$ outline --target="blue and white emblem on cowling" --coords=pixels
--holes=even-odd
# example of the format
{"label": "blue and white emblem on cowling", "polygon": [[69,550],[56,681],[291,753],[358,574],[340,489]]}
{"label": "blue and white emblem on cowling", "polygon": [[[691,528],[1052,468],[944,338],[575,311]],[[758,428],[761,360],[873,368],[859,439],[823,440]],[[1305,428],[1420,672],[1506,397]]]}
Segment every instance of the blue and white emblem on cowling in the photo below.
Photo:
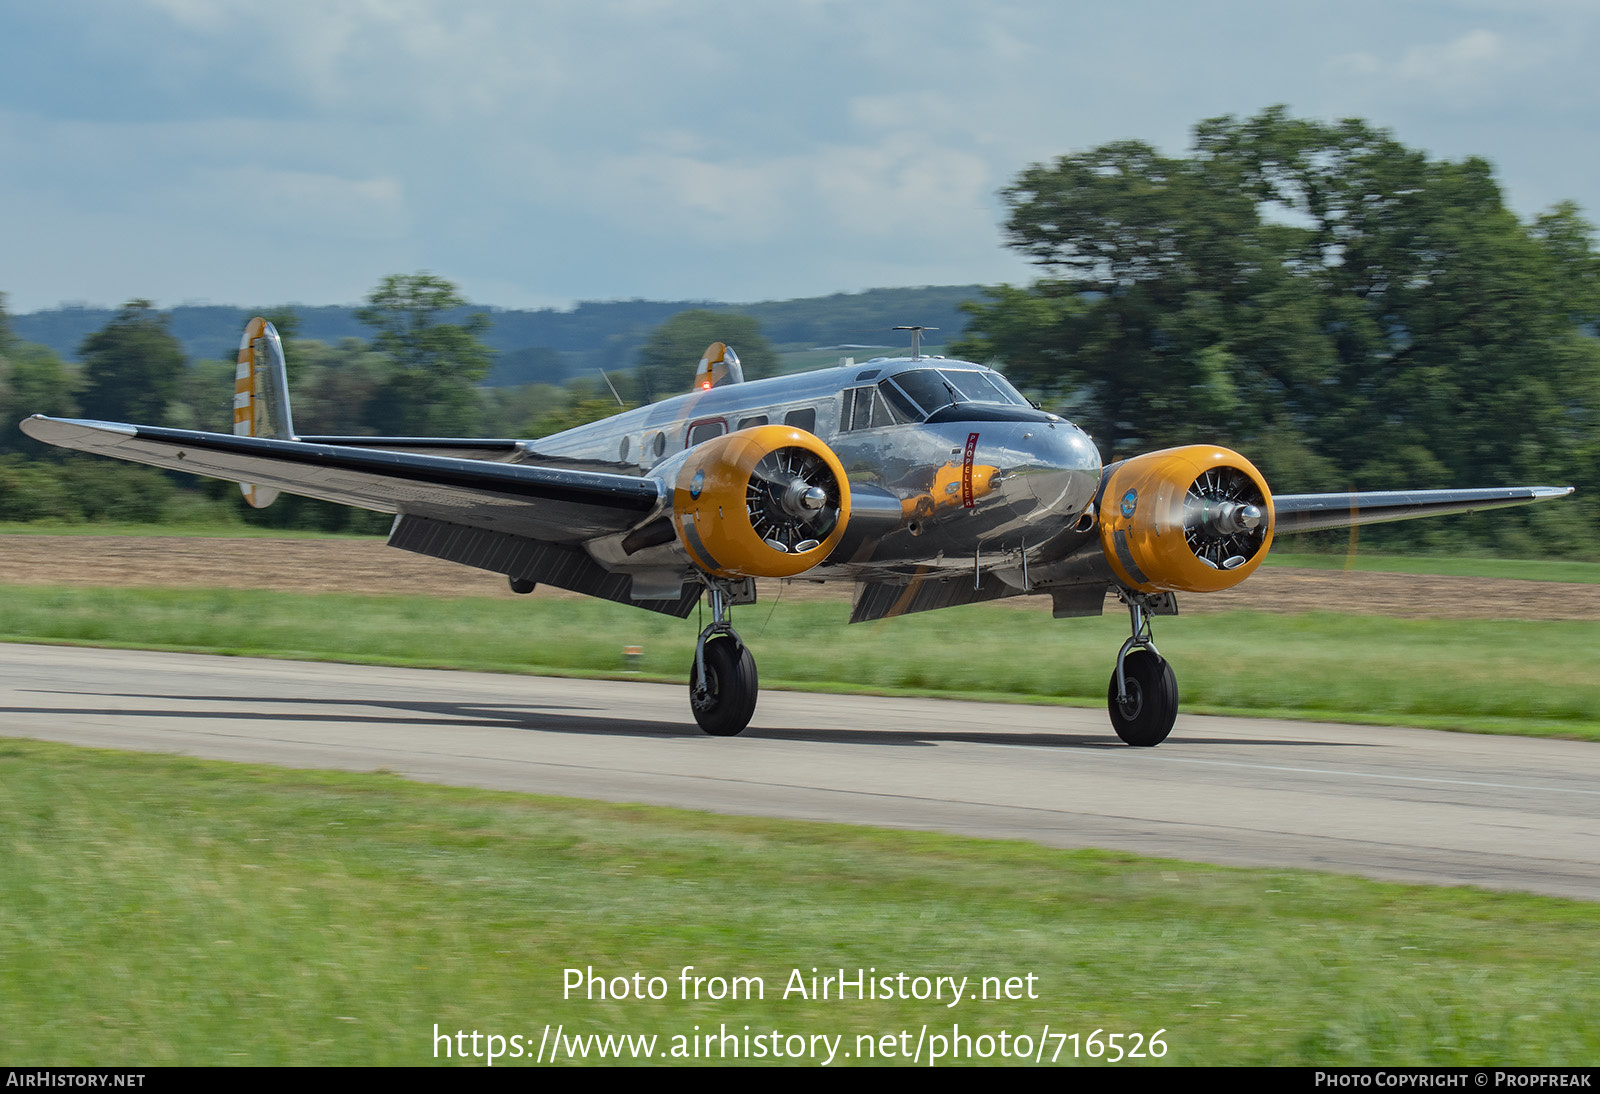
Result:
{"label": "blue and white emblem on cowling", "polygon": [[698,499],[703,489],[705,477],[705,472],[703,468],[697,471],[691,482],[689,492],[692,499]]}
{"label": "blue and white emblem on cowling", "polygon": [[1124,518],[1131,518],[1135,510],[1137,502],[1137,491],[1134,489],[1129,489],[1123,496],[1121,500],[1120,508],[1121,513]]}

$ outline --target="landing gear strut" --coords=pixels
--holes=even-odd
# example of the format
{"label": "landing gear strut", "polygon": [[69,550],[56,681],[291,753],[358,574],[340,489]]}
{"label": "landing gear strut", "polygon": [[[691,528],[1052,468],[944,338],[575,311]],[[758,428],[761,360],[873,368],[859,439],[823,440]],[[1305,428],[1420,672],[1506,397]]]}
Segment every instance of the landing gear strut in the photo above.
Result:
{"label": "landing gear strut", "polygon": [[1156,746],[1168,736],[1174,724],[1179,702],[1178,689],[1173,671],[1153,645],[1151,615],[1176,611],[1169,593],[1159,598],[1150,598],[1139,593],[1118,593],[1129,608],[1132,633],[1119,652],[1108,690],[1108,709],[1113,726],[1119,737],[1130,745],[1144,747]]}
{"label": "landing gear strut", "polygon": [[728,617],[729,591],[714,581],[706,581],[714,620],[699,635],[690,680],[691,705],[696,721],[707,734],[718,736],[737,736],[748,724],[755,709],[758,692],[757,670],[752,655],[732,627]]}

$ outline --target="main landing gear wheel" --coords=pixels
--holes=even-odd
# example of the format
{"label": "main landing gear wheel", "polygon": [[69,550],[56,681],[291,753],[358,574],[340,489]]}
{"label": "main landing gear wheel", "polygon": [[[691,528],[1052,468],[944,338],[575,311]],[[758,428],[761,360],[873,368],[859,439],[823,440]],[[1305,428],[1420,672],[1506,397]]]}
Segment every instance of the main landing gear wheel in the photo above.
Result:
{"label": "main landing gear wheel", "polygon": [[1152,747],[1166,739],[1174,725],[1179,703],[1178,689],[1173,671],[1154,646],[1152,631],[1152,614],[1176,614],[1176,604],[1170,593],[1163,596],[1142,595],[1122,588],[1116,592],[1129,609],[1131,634],[1120,649],[1108,690],[1108,708],[1113,728],[1125,743],[1138,747]]}
{"label": "main landing gear wheel", "polygon": [[[748,648],[733,635],[719,635],[705,643],[702,654],[691,667],[691,704],[696,721],[707,734],[718,736],[732,736],[741,733],[753,716],[758,694],[758,680],[756,666]],[[705,672],[704,687],[701,680],[700,665],[703,659]]]}
{"label": "main landing gear wheel", "polygon": [[707,579],[706,584],[712,611],[712,621],[699,635],[690,678],[691,706],[696,721],[706,733],[716,736],[735,736],[745,729],[753,715],[758,696],[758,679],[753,657],[731,626],[728,610],[731,592],[719,582]]}
{"label": "main landing gear wheel", "polygon": [[1114,729],[1123,741],[1132,746],[1151,747],[1165,740],[1173,727],[1179,704],[1178,688],[1170,664],[1147,647],[1128,651],[1122,663],[1125,692],[1119,700],[1117,672],[1113,671],[1108,692],[1108,709]]}

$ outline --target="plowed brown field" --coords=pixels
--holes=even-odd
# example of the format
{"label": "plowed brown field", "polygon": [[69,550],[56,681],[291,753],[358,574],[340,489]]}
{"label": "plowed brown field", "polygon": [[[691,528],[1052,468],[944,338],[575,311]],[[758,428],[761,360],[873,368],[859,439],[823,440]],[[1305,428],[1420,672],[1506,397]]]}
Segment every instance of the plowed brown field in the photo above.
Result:
{"label": "plowed brown field", "polygon": [[[375,540],[228,539],[176,537],[0,535],[0,584],[45,584],[133,587],[239,587],[288,591],[511,597],[503,577],[390,548]],[[1237,588],[1220,594],[1181,596],[1184,613],[1245,609],[1280,612],[1326,611],[1417,618],[1600,619],[1600,585],[1267,567]],[[849,601],[852,589],[846,584],[819,585],[801,581],[783,590],[784,599]],[[1049,597],[1029,596],[1002,602],[1022,609],[1049,610]],[[577,595],[541,587],[534,596],[568,597]],[[775,583],[763,583],[763,600],[775,595]]]}

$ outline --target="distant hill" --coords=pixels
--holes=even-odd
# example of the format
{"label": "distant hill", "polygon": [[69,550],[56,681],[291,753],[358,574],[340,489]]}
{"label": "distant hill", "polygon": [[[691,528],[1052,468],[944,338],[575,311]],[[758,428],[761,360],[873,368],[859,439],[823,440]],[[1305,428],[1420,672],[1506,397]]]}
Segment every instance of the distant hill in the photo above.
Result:
{"label": "distant hill", "polygon": [[[913,323],[938,328],[937,342],[960,336],[968,320],[958,304],[981,296],[981,285],[869,290],[820,297],[737,305],[699,301],[647,301],[583,302],[571,309],[518,310],[482,308],[493,320],[485,339],[500,355],[487,382],[490,386],[559,381],[597,369],[634,368],[638,349],[653,328],[680,311],[696,308],[737,312],[757,318],[767,339],[782,351],[844,345],[899,345],[908,340],[889,328]],[[232,359],[245,322],[260,310],[210,305],[184,305],[169,309],[170,327],[191,359]],[[12,317],[16,336],[46,346],[74,361],[84,340],[114,318],[115,308],[62,307]],[[332,342],[349,337],[365,339],[372,333],[356,319],[354,306],[295,306],[300,322],[297,337]]]}

